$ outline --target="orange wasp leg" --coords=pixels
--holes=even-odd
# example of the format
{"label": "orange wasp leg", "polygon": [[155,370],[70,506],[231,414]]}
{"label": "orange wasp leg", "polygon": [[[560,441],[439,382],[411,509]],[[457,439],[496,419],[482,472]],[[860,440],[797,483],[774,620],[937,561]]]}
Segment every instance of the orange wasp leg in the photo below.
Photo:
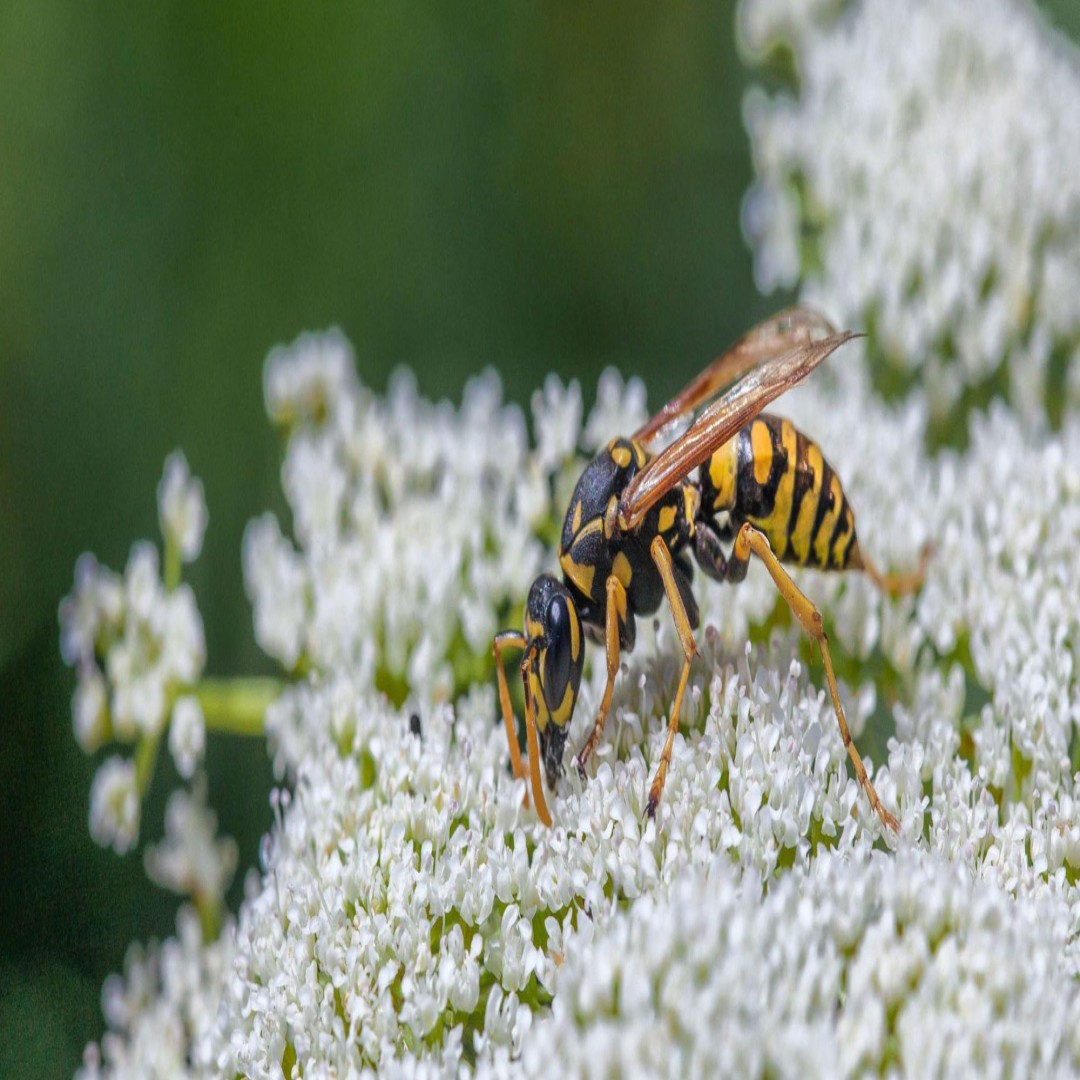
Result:
{"label": "orange wasp leg", "polygon": [[526,727],[530,776],[536,812],[543,824],[550,827],[552,820],[544,795],[540,767],[540,754],[536,724],[535,707],[531,687],[530,674],[536,674],[536,649],[527,649],[521,664],[522,675],[525,695]]}
{"label": "orange wasp leg", "polygon": [[[510,752],[511,766],[515,779],[526,779],[526,772],[518,744],[517,729],[510,698],[508,685],[502,661],[503,650],[510,648],[525,649],[525,639],[522,633],[510,630],[499,633],[494,639],[493,649],[496,665],[499,698]],[[525,804],[528,805],[528,791],[526,791]]]}
{"label": "orange wasp leg", "polygon": [[618,577],[613,574],[608,577],[606,584],[606,644],[607,678],[605,689],[593,728],[577,759],[577,765],[580,776],[585,779],[585,767],[602,735],[610,707],[615,679],[619,667],[620,651],[620,637],[619,630],[620,618],[625,618],[627,601],[625,589]]}
{"label": "orange wasp leg", "polygon": [[864,764],[851,736],[840,699],[827,639],[820,611],[797,586],[778,561],[765,535],[748,523],[744,523],[737,534],[731,558],[732,562],[746,564],[751,552],[761,559],[782,596],[804,629],[820,647],[830,694],[840,729],[843,743],[850,757],[859,783],[865,792],[872,807],[885,827],[895,832],[899,829],[899,822],[883,805],[866,771]]}
{"label": "orange wasp leg", "polygon": [[918,565],[914,570],[904,571],[883,572],[860,550],[854,551],[851,563],[851,569],[861,569],[882,592],[892,597],[899,597],[915,593],[921,586],[925,578],[927,565],[933,552],[933,544],[925,543],[921,550]]}
{"label": "orange wasp leg", "polygon": [[656,774],[651,785],[647,805],[647,815],[653,818],[662,795],[678,728],[683,698],[686,687],[692,659],[696,652],[696,645],[689,619],[675,576],[674,566],[670,552],[662,538],[656,535],[650,546],[650,552],[662,578],[667,598],[684,653],[684,661],[678,687],[671,711],[667,737]]}

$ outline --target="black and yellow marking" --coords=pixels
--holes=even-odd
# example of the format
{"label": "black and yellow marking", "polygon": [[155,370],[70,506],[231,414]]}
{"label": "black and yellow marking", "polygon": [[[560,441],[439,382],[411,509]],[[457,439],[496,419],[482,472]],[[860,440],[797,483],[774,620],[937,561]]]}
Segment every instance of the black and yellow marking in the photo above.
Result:
{"label": "black and yellow marking", "polygon": [[713,513],[730,511],[734,505],[736,497],[738,466],[738,439],[732,439],[715,452],[702,469],[702,485],[703,496],[709,509]]}
{"label": "black and yellow marking", "polygon": [[583,527],[577,530],[572,545],[560,555],[560,566],[566,578],[571,582],[587,597],[592,597],[595,581],[596,561],[594,552],[603,540],[603,530],[604,522],[602,518],[594,518]]}
{"label": "black and yellow marking", "polygon": [[773,552],[780,561],[822,569],[848,569],[856,547],[854,515],[838,477],[821,452],[820,448],[787,420],[762,414],[719,449],[701,469],[700,482],[705,505],[714,513],[729,511],[735,524],[748,522],[765,535]]}

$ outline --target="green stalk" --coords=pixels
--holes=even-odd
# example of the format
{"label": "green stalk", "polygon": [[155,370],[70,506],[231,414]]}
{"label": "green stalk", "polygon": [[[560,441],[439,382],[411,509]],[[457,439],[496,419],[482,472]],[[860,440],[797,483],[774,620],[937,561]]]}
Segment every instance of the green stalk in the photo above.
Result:
{"label": "green stalk", "polygon": [[151,736],[143,736],[140,740],[135,752],[136,780],[140,798],[144,798],[149,788],[154,772],[160,740],[160,735],[155,734]]}
{"label": "green stalk", "polygon": [[180,583],[182,574],[182,567],[179,549],[175,542],[166,538],[163,563],[163,581],[166,591],[171,592],[175,590]]}
{"label": "green stalk", "polygon": [[284,684],[276,678],[207,678],[198,683],[193,692],[201,707],[207,730],[221,733],[246,736],[262,736],[264,732],[264,718],[267,708],[282,692]]}
{"label": "green stalk", "polygon": [[197,913],[199,917],[204,941],[209,942],[214,941],[218,938],[221,927],[221,921],[220,904],[216,898],[196,892],[193,897]]}

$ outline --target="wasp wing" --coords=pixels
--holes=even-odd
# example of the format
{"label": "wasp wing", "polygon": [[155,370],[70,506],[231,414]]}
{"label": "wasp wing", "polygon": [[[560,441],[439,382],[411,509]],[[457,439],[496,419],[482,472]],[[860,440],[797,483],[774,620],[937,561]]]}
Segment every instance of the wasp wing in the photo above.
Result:
{"label": "wasp wing", "polygon": [[762,362],[704,410],[685,433],[651,460],[631,481],[622,493],[619,506],[619,526],[626,531],[636,528],[652,506],[676,484],[701,464],[776,398],[798,383],[840,346],[861,334],[844,332],[818,341],[811,341]]}
{"label": "wasp wing", "polygon": [[634,438],[646,445],[680,417],[695,410],[752,368],[801,346],[834,334],[835,330],[820,313],[805,307],[792,307],[781,312],[750,330],[714,361],[635,433]]}

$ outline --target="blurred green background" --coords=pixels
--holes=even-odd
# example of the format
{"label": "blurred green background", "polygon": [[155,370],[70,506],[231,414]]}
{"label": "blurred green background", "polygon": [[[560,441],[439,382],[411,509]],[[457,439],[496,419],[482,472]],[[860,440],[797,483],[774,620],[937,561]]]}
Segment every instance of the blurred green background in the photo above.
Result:
{"label": "blurred green background", "polygon": [[[739,108],[747,77],[734,48],[733,5],[463,5],[131,4],[9,1],[0,6],[0,763],[0,1076],[68,1075],[101,1029],[100,986],[132,940],[170,934],[177,900],[148,884],[138,855],[120,859],[90,842],[85,818],[93,768],[70,736],[71,675],[58,660],[56,611],[82,549],[121,570],[133,539],[157,535],[155,489],[165,454],[180,445],[205,484],[211,519],[203,555],[191,574],[206,626],[211,675],[270,671],[255,646],[238,563],[244,523],[267,506],[282,512],[276,442],[262,412],[261,365],[268,348],[307,329],[339,324],[355,345],[362,379],[381,388],[394,365],[411,364],[428,396],[457,395],[466,377],[489,364],[500,369],[509,397],[524,403],[548,370],[580,378],[588,401],[605,364],[643,375],[656,404],[736,334],[782,302],[755,294],[738,211],[752,172]],[[272,779],[263,744],[218,738],[210,741],[211,801],[250,867],[270,818],[267,798]],[[142,836],[160,836],[164,796],[176,783],[165,766],[158,773]],[[1080,4],[1057,0],[1043,6],[1075,36],[1080,30]]]}

